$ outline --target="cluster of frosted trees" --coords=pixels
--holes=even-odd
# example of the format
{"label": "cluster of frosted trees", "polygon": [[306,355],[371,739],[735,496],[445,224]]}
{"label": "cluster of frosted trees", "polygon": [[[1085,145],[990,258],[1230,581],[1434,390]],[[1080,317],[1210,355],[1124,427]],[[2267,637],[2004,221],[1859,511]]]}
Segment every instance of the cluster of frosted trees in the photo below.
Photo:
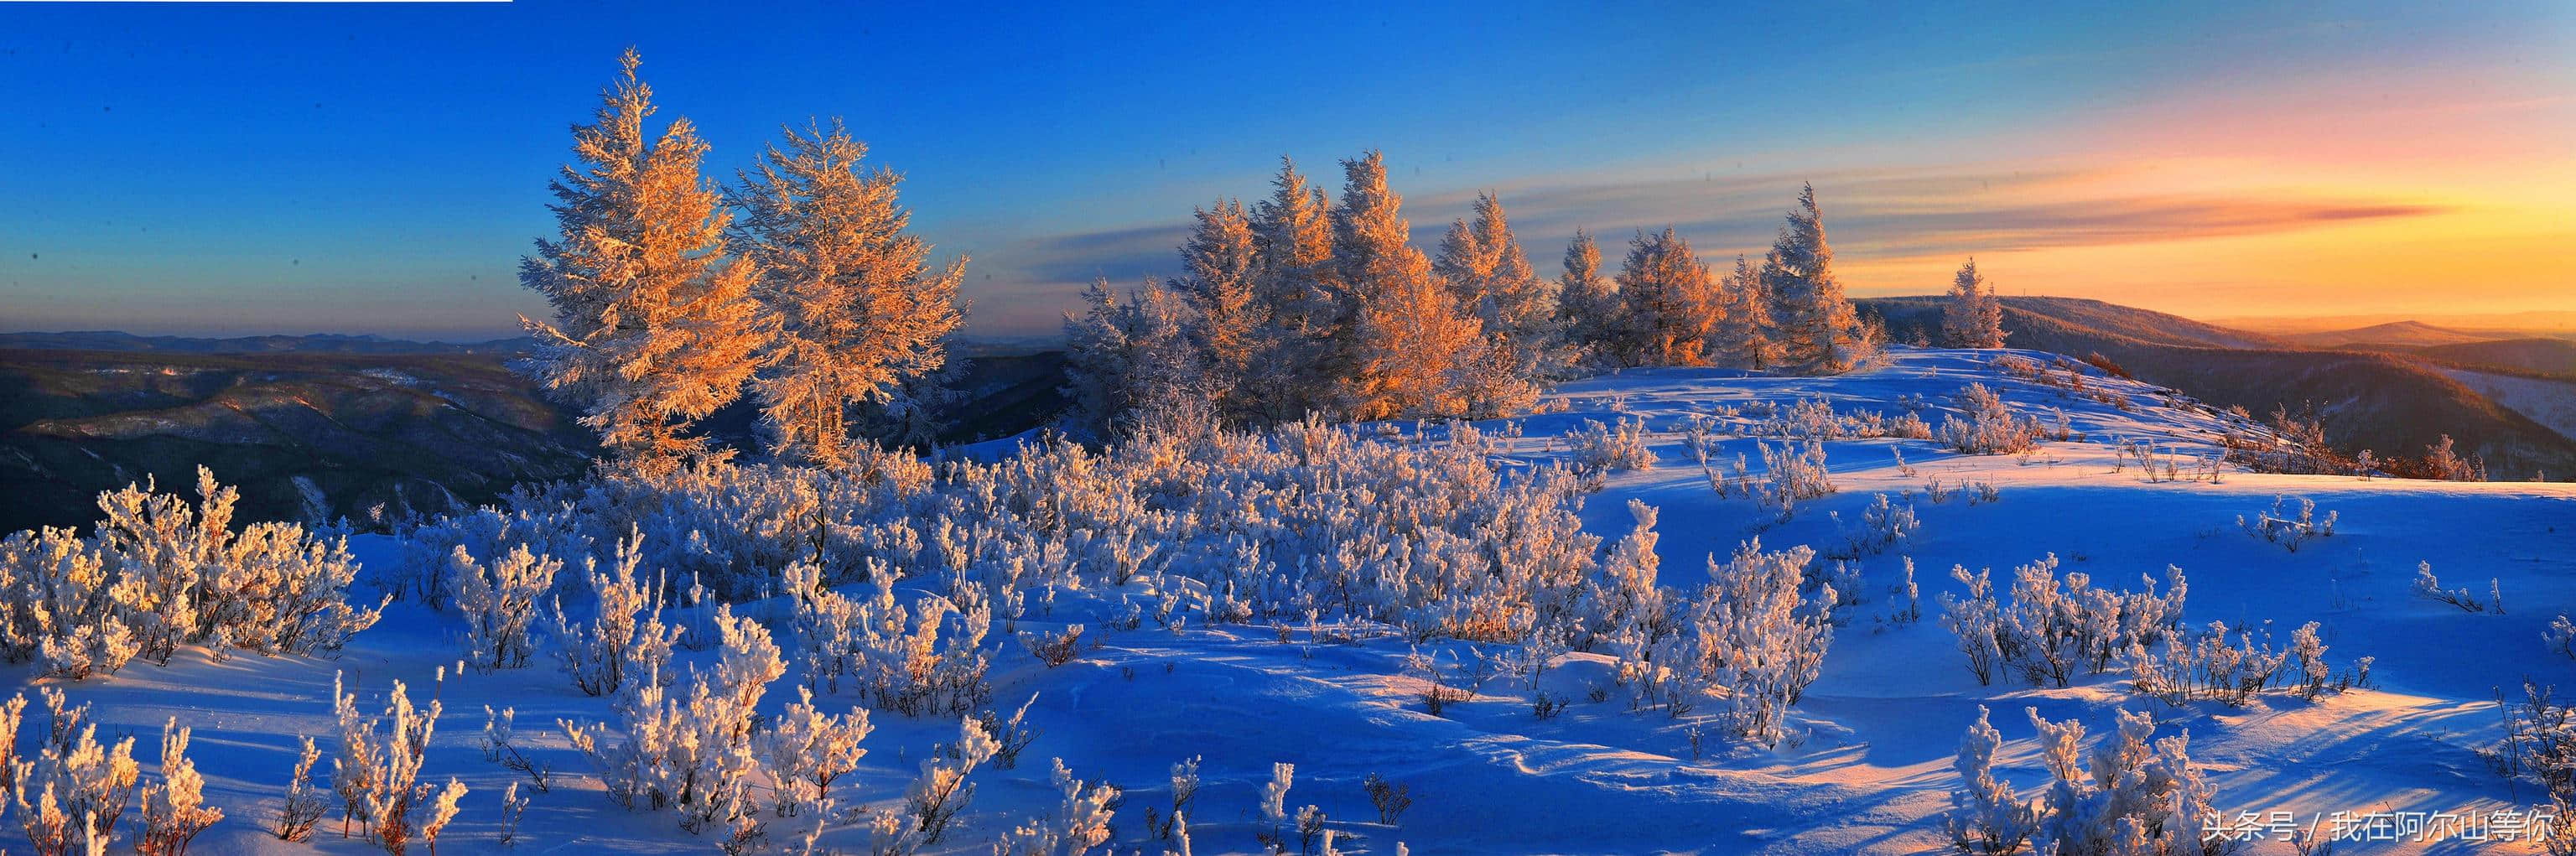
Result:
{"label": "cluster of frosted trees", "polygon": [[1074,365],[1071,390],[1090,429],[1103,435],[1145,424],[1276,424],[1316,412],[1341,419],[1492,417],[1526,406],[1546,383],[1582,372],[1624,366],[1715,364],[1834,373],[1854,366],[1876,347],[1878,334],[1865,329],[1831,270],[1831,255],[1812,188],[1803,189],[1774,246],[1759,265],[1740,257],[1731,273],[1715,274],[1673,230],[1637,234],[1615,276],[1604,271],[1594,238],[1578,231],[1556,281],[1536,276],[1497,196],[1479,194],[1472,219],[1454,220],[1431,258],[1408,246],[1409,228],[1379,152],[1342,162],[1345,178],[1338,204],[1287,163],[1268,198],[1252,206],[1225,199],[1200,210],[1179,254],[1187,275],[1121,292],[1103,280],[1086,292],[1086,309],[1065,319]]}
{"label": "cluster of frosted trees", "polygon": [[947,341],[962,324],[962,260],[934,270],[927,262],[929,246],[907,231],[908,213],[897,204],[897,175],[859,168],[866,149],[839,125],[790,129],[729,192],[709,184],[699,172],[707,147],[684,117],[649,140],[644,122],[656,111],[631,49],[593,122],[574,129],[577,164],[566,166],[552,188],[560,234],[521,262],[521,281],[553,304],[552,319],[526,321],[539,349],[525,366],[554,396],[579,407],[615,458],[659,471],[712,451],[691,425],[747,393],[758,402],[768,451],[782,459],[828,466],[846,466],[860,437],[906,443],[926,442],[935,426],[931,409],[946,397]]}

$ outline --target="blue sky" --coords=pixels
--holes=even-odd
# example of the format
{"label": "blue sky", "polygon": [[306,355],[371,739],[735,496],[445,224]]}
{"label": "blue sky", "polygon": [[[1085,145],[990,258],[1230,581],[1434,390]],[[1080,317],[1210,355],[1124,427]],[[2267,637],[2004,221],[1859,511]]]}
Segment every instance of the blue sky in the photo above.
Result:
{"label": "blue sky", "polygon": [[[1272,5],[1236,9],[516,2],[508,4],[0,4],[0,328],[233,334],[324,331],[460,338],[505,335],[538,302],[515,283],[516,259],[551,226],[544,189],[626,45],[639,47],[665,119],[689,116],[713,145],[707,173],[729,179],[783,123],[840,115],[872,148],[871,161],[903,172],[915,224],[941,255],[968,253],[974,334],[1043,333],[1085,279],[1166,273],[1187,211],[1220,195],[1258,196],[1283,153],[1337,184],[1336,159],[1381,147],[1425,245],[1478,189],[1498,189],[1544,270],[1579,224],[1614,242],[1636,228],[1676,224],[1712,255],[1757,250],[1802,179],[1816,182],[1855,293],[1928,293],[1969,252],[2012,291],[2077,294],[2197,314],[2254,314],[2337,295],[2355,309],[2411,306],[2391,281],[2412,236],[2471,236],[2525,256],[2569,236],[2565,191],[2576,187],[2576,16],[2566,4],[2164,4],[2125,10],[2049,3],[1949,11],[1907,5]],[[2452,272],[2485,307],[2561,307],[2572,262],[2559,258]]]}

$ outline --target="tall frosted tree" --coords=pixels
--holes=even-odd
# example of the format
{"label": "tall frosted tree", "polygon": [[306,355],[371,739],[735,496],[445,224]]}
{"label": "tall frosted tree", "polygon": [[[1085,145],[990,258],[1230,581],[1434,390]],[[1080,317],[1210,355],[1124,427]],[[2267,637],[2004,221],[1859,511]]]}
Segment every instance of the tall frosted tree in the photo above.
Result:
{"label": "tall frosted tree", "polygon": [[1562,375],[1569,364],[1563,332],[1557,317],[1557,284],[1536,276],[1522,246],[1511,231],[1505,209],[1493,193],[1480,193],[1474,203],[1474,221],[1454,220],[1433,261],[1433,271],[1449,285],[1460,304],[1474,311],[1497,352],[1494,356],[1503,369],[1529,382]]}
{"label": "tall frosted tree", "polygon": [[1720,307],[1707,269],[1685,239],[1668,228],[1657,234],[1636,233],[1617,279],[1621,310],[1612,350],[1622,364],[1631,366],[1707,364],[1706,347],[1720,320]]}
{"label": "tall frosted tree", "polygon": [[1601,273],[1599,248],[1594,238],[1586,231],[1578,229],[1564,254],[1559,282],[1559,324],[1577,352],[1576,359],[1584,361],[1600,361],[1608,358],[1608,343],[1617,326],[1620,304],[1615,281]]}
{"label": "tall frosted tree", "polygon": [[1311,379],[1341,370],[1327,365],[1337,355],[1333,348],[1347,317],[1346,301],[1333,256],[1334,229],[1330,200],[1284,157],[1270,196],[1251,209],[1251,227],[1258,259],[1255,295],[1268,324],[1255,344],[1257,356],[1238,387],[1238,399],[1255,406],[1257,419],[1274,422],[1297,418],[1314,409],[1330,409],[1331,403]]}
{"label": "tall frosted tree", "polygon": [[1946,347],[1987,349],[2003,347],[2006,335],[2001,326],[2001,305],[1990,284],[1979,272],[1972,257],[1957,272],[1942,314],[1943,343]]}
{"label": "tall frosted tree", "polygon": [[1481,357],[1482,337],[1477,320],[1458,306],[1452,292],[1432,274],[1428,259],[1409,245],[1409,224],[1401,214],[1401,197],[1388,189],[1382,154],[1375,151],[1344,162],[1346,181],[1340,208],[1335,212],[1335,264],[1352,297],[1356,318],[1342,344],[1350,372],[1341,376],[1343,411],[1354,419],[1455,416],[1467,413],[1481,392],[1468,387],[1469,368]]}
{"label": "tall frosted tree", "polygon": [[1711,337],[1713,360],[1753,370],[1768,370],[1779,362],[1779,348],[1774,337],[1774,323],[1770,314],[1770,301],[1763,288],[1762,279],[1746,257],[1739,254],[1732,271],[1721,277],[1717,285],[1719,310],[1715,333]]}
{"label": "tall frosted tree", "polygon": [[1176,283],[1195,311],[1191,330],[1211,383],[1227,401],[1228,409],[1239,412],[1247,408],[1239,399],[1246,390],[1241,388],[1262,345],[1261,339],[1268,325],[1267,305],[1258,298],[1260,259],[1250,218],[1240,202],[1221,199],[1212,206],[1195,210],[1193,230],[1179,252],[1188,275]]}
{"label": "tall frosted tree", "polygon": [[1870,346],[1856,312],[1831,269],[1832,254],[1811,183],[1802,187],[1797,204],[1789,213],[1761,269],[1761,280],[1770,297],[1786,364],[1829,374],[1850,369],[1866,356]]}
{"label": "tall frosted tree", "polygon": [[551,321],[521,320],[538,341],[536,353],[522,364],[551,396],[583,409],[582,423],[598,431],[613,460],[650,472],[665,471],[686,457],[715,454],[702,438],[687,436],[690,424],[739,397],[764,337],[749,288],[756,278],[756,264],[728,256],[725,234],[728,218],[717,189],[700,179],[699,166],[707,148],[686,118],[675,120],[648,144],[644,122],[655,112],[650,89],[636,74],[641,60],[631,48],[620,57],[621,74],[606,92],[592,124],[574,127],[576,164],[566,165],[551,186],[560,237],[536,241],[536,253],[521,260],[520,282],[546,297],[554,309]]}
{"label": "tall frosted tree", "polygon": [[760,275],[753,288],[768,326],[776,331],[752,385],[772,453],[783,459],[833,467],[849,462],[854,434],[897,443],[926,443],[937,426],[930,413],[949,375],[948,341],[962,327],[964,307],[957,294],[966,263],[961,259],[936,270],[928,265],[929,244],[906,230],[910,213],[897,203],[899,177],[888,170],[862,171],[866,148],[836,120],[828,130],[785,128],[783,145],[770,145],[755,171],[743,174],[736,233]]}

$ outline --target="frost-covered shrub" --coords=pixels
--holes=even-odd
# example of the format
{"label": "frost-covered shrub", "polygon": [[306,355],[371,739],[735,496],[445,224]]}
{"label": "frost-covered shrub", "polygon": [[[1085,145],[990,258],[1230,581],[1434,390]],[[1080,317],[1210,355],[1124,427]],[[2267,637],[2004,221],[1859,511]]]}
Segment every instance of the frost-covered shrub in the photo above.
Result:
{"label": "frost-covered shrub", "polygon": [[2026,679],[2035,687],[2045,680],[2063,688],[2079,667],[2095,675],[2109,670],[2114,659],[2138,645],[2153,644],[2178,627],[2187,586],[2179,568],[2167,568],[2169,591],[2159,597],[2154,579],[2141,575],[2142,591],[2127,592],[2091,587],[2089,574],[2070,572],[2061,580],[2055,574],[2058,558],[2053,553],[2036,562],[2016,568],[2010,603],[2002,612],[2002,625],[2009,633],[2002,646],[2007,662],[2019,666]]}
{"label": "frost-covered shrub", "polygon": [[514,742],[515,708],[506,707],[496,711],[489,705],[485,705],[487,721],[481,740],[481,746],[485,759],[527,776],[535,789],[541,792],[550,790],[551,766],[525,755]]}
{"label": "frost-covered shrub", "polygon": [[20,827],[36,853],[60,855],[80,846],[90,853],[102,853],[134,796],[141,770],[132,757],[134,738],[127,736],[108,746],[96,741],[97,723],[88,721],[89,704],[66,708],[63,693],[50,687],[43,690],[51,724],[44,744],[34,759],[16,763],[11,793]]}
{"label": "frost-covered shrub", "polygon": [[859,601],[821,587],[818,568],[800,563],[788,568],[788,587],[796,605],[791,621],[797,638],[797,655],[811,686],[835,693],[846,676],[874,707],[907,715],[961,715],[987,701],[990,690],[986,678],[991,656],[981,646],[990,629],[991,609],[979,600],[962,609],[947,597],[926,594],[907,606],[897,598],[891,572],[871,573],[872,597]]}
{"label": "frost-covered shrub", "polygon": [[835,780],[855,769],[868,750],[859,745],[873,730],[867,711],[858,707],[838,716],[823,714],[813,703],[811,688],[799,687],[799,700],[791,705],[754,739],[774,782],[777,815],[784,817],[795,816],[810,806],[828,812],[830,788]]}
{"label": "frost-covered shrub", "polygon": [[1833,494],[1837,489],[1826,466],[1825,446],[1820,442],[1811,441],[1802,446],[1791,442],[1776,448],[1766,443],[1757,443],[1765,468],[1760,499],[1766,506],[1778,509],[1785,518],[1798,502]]}
{"label": "frost-covered shrub", "polygon": [[322,540],[293,523],[254,523],[235,533],[229,527],[237,491],[220,485],[200,467],[197,505],[136,485],[99,495],[104,517],[87,539],[62,528],[20,532],[0,541],[0,590],[7,590],[5,622],[0,622],[0,653],[13,660],[37,659],[44,674],[75,679],[116,671],[136,656],[165,665],[181,644],[195,644],[274,655],[337,651],[351,635],[372,625],[380,613],[349,606],[344,595],[358,568],[342,540]]}
{"label": "frost-covered shrub", "polygon": [[398,530],[400,550],[393,564],[372,574],[375,585],[396,598],[415,598],[434,609],[446,609],[451,602],[456,552],[461,551],[475,563],[495,563],[520,547],[536,555],[566,561],[589,557],[597,548],[583,519],[568,503],[539,502],[523,487],[508,508],[488,506],[418,523]]}
{"label": "frost-covered shrub", "polygon": [[1823,657],[1833,638],[1828,612],[1837,595],[1826,585],[1810,599],[1800,597],[1803,570],[1814,557],[1811,549],[1801,546],[1779,552],[1763,553],[1757,540],[1744,543],[1725,564],[1709,558],[1709,583],[1686,609],[1690,632],[1684,641],[1697,681],[1727,691],[1726,725],[1734,735],[1769,745],[1783,738],[1787,711],[1820,674]]}
{"label": "frost-covered shrub", "polygon": [[2231,842],[2203,837],[2205,829],[2214,828],[2224,819],[2213,806],[2215,790],[2198,764],[2188,757],[2188,734],[2151,741],[2154,720],[2144,714],[2119,710],[2118,733],[2096,744],[2087,763],[2081,749],[2085,730],[2078,721],[2055,723],[2040,717],[2034,708],[2028,712],[2041,740],[2041,758],[2054,779],[2039,801],[2039,820],[2031,838],[2033,851],[2044,856],[2087,856],[2106,853],[2215,856],[2225,852]]}
{"label": "frost-covered shrub", "polygon": [[468,624],[467,664],[479,671],[526,667],[535,647],[529,630],[538,616],[537,602],[551,590],[562,560],[532,553],[525,544],[519,544],[485,567],[461,544],[451,553],[450,587],[457,610],[465,616]]}
{"label": "frost-covered shrub", "polygon": [[1968,668],[1982,686],[1990,685],[2004,659],[2002,642],[2009,638],[2002,622],[2000,602],[1995,594],[1991,578],[1991,569],[1982,569],[1972,577],[1962,565],[1954,567],[1951,577],[1967,587],[1968,596],[1964,599],[1945,592],[1941,598],[1944,609],[1940,623],[1956,637],[1958,648],[1966,656]]}
{"label": "frost-covered shrub", "polygon": [[2018,798],[2011,784],[1994,776],[1993,759],[2002,742],[2000,732],[1991,725],[1987,709],[1980,704],[1978,718],[1963,737],[1953,768],[1962,778],[1962,788],[1951,793],[1952,810],[1944,819],[1945,827],[1960,852],[1996,856],[2017,852],[2037,825],[2036,807]]}
{"label": "frost-covered shrub", "polygon": [[2419,569],[2411,584],[2411,591],[2416,597],[2452,606],[2465,612],[2478,613],[2491,611],[2496,614],[2504,614],[2499,581],[2491,579],[2489,600],[2481,602],[2467,589],[2445,590],[2437,576],[2431,570],[2429,561],[2419,562]]}
{"label": "frost-covered shrub", "polygon": [[1657,458],[1646,445],[1643,420],[1620,419],[1614,427],[1595,420],[1588,420],[1567,435],[1570,450],[1569,459],[1577,469],[1590,475],[1614,471],[1651,469]]}
{"label": "frost-covered shrub", "polygon": [[2523,700],[2508,705],[2500,693],[2497,700],[2505,718],[2505,737],[2500,745],[2479,752],[2498,773],[2510,779],[2526,778],[2539,784],[2560,812],[2576,804],[2576,707],[2555,698],[2553,688],[2525,680]]}
{"label": "frost-covered shrub", "polygon": [[301,842],[309,838],[313,827],[328,809],[324,793],[315,784],[312,771],[320,756],[320,751],[310,736],[299,736],[300,754],[292,769],[284,798],[274,825],[270,828],[271,834],[282,841]]}
{"label": "frost-covered shrub", "polygon": [[754,622],[734,617],[728,607],[720,607],[715,619],[721,638],[718,661],[712,673],[694,673],[687,696],[673,700],[655,674],[632,675],[624,682],[613,705],[616,733],[605,723],[578,725],[566,719],[558,722],[575,749],[590,759],[612,798],[628,809],[672,810],[680,815],[682,828],[695,833],[722,822],[731,827],[756,810],[747,798],[749,785],[761,771],[752,741],[755,709],[768,684],[786,669],[767,631]]}
{"label": "frost-covered shrub", "polygon": [[2267,632],[2259,643],[2251,629],[2237,631],[2237,644],[2230,646],[2228,628],[2223,622],[2213,622],[2203,631],[2188,638],[2183,633],[2168,634],[2159,650],[2141,646],[2131,654],[2135,690],[2173,705],[2206,698],[2239,707],[2249,704],[2254,696],[2277,681],[2291,655],[2273,649]]}
{"label": "frost-covered shrub", "polygon": [[143,829],[137,837],[136,845],[140,853],[169,855],[185,853],[192,839],[225,816],[222,810],[204,806],[202,789],[205,780],[186,756],[192,730],[180,727],[173,716],[164,725],[161,755],[161,782],[143,787],[141,792]]}
{"label": "frost-covered shrub", "polygon": [[1972,383],[1958,394],[1959,413],[1946,416],[1935,438],[1946,447],[1968,454],[2002,454],[2022,451],[2031,447],[2042,430],[2036,419],[2016,416],[2000,398],[1981,383]]}
{"label": "frost-covered shrub", "polygon": [[1838,512],[1830,513],[1845,542],[1843,549],[1828,554],[1829,558],[1854,559],[1883,553],[1902,546],[1920,530],[1920,523],[1910,500],[1903,506],[1894,505],[1886,493],[1874,494],[1872,504],[1863,510],[1861,527],[1857,530],[1845,530]]}
{"label": "frost-covered shrub", "polygon": [[2338,674],[2327,661],[2317,622],[2309,622],[2294,631],[2290,647],[2273,649],[2268,631],[2259,637],[2251,628],[2235,632],[2236,644],[2230,645],[2227,625],[2215,621],[2199,633],[2169,633],[2158,647],[2142,645],[2128,652],[2135,690],[2174,706],[2207,699],[2236,707],[2245,706],[2266,689],[2285,688],[2310,701],[2329,691],[2336,692],[2367,685],[2374,658],[2360,657],[2351,669]]}
{"label": "frost-covered shrub", "polygon": [[2156,643],[2178,626],[2187,586],[2179,568],[2167,568],[2168,590],[2159,596],[2154,579],[2141,576],[2143,590],[2134,593],[2093,587],[2089,575],[2072,571],[2061,578],[2055,573],[2059,561],[2052,553],[2037,562],[2016,568],[2008,602],[1996,596],[1989,570],[1970,575],[1963,566],[1955,566],[1951,576],[1969,588],[1965,600],[1944,594],[1943,625],[1954,634],[1972,672],[1983,686],[1997,675],[2017,672],[2031,684],[2065,686],[2081,670],[2095,675],[2107,671],[2116,657],[2128,654],[2135,645]]}
{"label": "frost-covered shrub", "polygon": [[[457,803],[469,790],[453,776],[443,789],[418,779],[443,704],[434,697],[426,709],[413,706],[401,681],[395,681],[382,717],[367,717],[358,712],[355,693],[344,693],[339,674],[334,676],[335,713],[340,733],[341,755],[334,760],[334,786],[344,803],[344,832],[347,820],[358,820],[363,833],[393,856],[400,856],[415,842],[434,846],[438,834],[458,811]],[[378,728],[389,719],[391,725],[381,733]]]}
{"label": "frost-covered shrub", "polygon": [[2313,538],[2332,537],[2338,516],[2337,512],[2329,511],[2321,518],[2317,518],[2315,501],[2303,497],[2298,499],[2298,509],[2293,513],[2285,509],[2286,496],[2277,496],[2269,510],[2260,512],[2252,522],[2242,515],[2237,516],[2238,525],[2249,534],[2280,545],[2290,552],[2297,552],[2301,543]]}
{"label": "frost-covered shrub", "polygon": [[2549,627],[2544,629],[2542,639],[2546,648],[2550,652],[2576,660],[2576,622],[2572,622],[2568,615],[2562,614],[2553,619]]}
{"label": "frost-covered shrub", "polygon": [[548,633],[554,641],[552,651],[562,669],[584,693],[595,696],[616,693],[633,679],[658,679],[680,631],[663,623],[659,581],[640,580],[641,536],[620,541],[610,573],[601,573],[595,559],[586,559],[584,575],[594,596],[596,613],[592,621],[583,624],[569,618],[558,598],[553,602]]}
{"label": "frost-covered shrub", "polygon": [[910,854],[927,845],[938,844],[958,815],[971,804],[976,785],[967,779],[979,766],[992,759],[996,746],[990,735],[969,717],[960,721],[960,740],[921,762],[921,774],[906,788],[904,812],[880,812],[872,822],[873,851],[878,854]]}
{"label": "frost-covered shrub", "polygon": [[1052,856],[1057,853],[1083,854],[1108,842],[1112,832],[1110,822],[1123,795],[1119,789],[1106,783],[1090,785],[1074,777],[1060,757],[1054,762],[1050,780],[1061,796],[1058,808],[1044,817],[1032,820],[1006,833],[995,847],[995,856]]}
{"label": "frost-covered shrub", "polygon": [[801,561],[820,566],[828,580],[852,579],[870,558],[906,563],[921,548],[920,535],[905,511],[934,480],[933,467],[907,452],[870,449],[858,451],[859,460],[845,469],[812,469],[773,464],[747,465],[704,463],[660,473],[621,471],[528,497],[528,503],[568,504],[589,522],[590,537],[602,543],[638,531],[652,549],[647,562],[678,579],[699,579],[725,601],[770,594],[787,565]]}
{"label": "frost-covered shrub", "polygon": [[1072,661],[1079,653],[1081,637],[1085,629],[1084,625],[1077,623],[1067,626],[1059,632],[1025,631],[1018,635],[1022,644],[1041,663],[1050,668],[1062,666]]}

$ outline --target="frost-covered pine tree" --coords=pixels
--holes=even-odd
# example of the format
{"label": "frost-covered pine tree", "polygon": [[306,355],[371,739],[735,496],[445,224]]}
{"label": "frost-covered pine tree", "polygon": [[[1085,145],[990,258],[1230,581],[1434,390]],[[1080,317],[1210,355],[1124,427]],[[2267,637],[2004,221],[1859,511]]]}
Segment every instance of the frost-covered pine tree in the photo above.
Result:
{"label": "frost-covered pine tree", "polygon": [[1773,317],[1779,329],[1785,363],[1817,372],[1834,373],[1850,369],[1866,356],[1869,344],[1855,310],[1831,270],[1832,255],[1811,184],[1803,186],[1795,209],[1790,211],[1761,269],[1761,280],[1772,301]]}
{"label": "frost-covered pine tree", "polygon": [[1711,340],[1711,360],[1759,371],[1778,365],[1780,353],[1770,312],[1770,302],[1759,275],[1745,256],[1739,254],[1733,271],[1721,277],[1717,284],[1718,319]]}
{"label": "frost-covered pine tree", "polygon": [[1578,229],[1565,252],[1559,282],[1559,324],[1575,352],[1573,359],[1585,362],[1601,362],[1608,357],[1609,341],[1616,327],[1620,306],[1616,282],[1600,272],[1600,253],[1596,240],[1586,231]]}
{"label": "frost-covered pine tree", "polygon": [[1239,414],[1251,410],[1244,384],[1269,323],[1268,306],[1259,296],[1260,254],[1249,215],[1238,200],[1218,200],[1214,205],[1194,211],[1194,227],[1179,253],[1189,274],[1174,286],[1185,295],[1196,314],[1190,329],[1213,389],[1225,397],[1228,410]]}
{"label": "frost-covered pine tree", "polygon": [[850,462],[854,424],[901,433],[870,438],[900,443],[927,443],[937,423],[927,414],[951,371],[948,342],[962,325],[964,307],[957,295],[965,260],[934,270],[928,263],[929,244],[906,230],[910,214],[896,201],[900,177],[889,170],[860,168],[867,149],[836,119],[830,128],[785,129],[782,143],[771,145],[754,171],[744,173],[734,199],[742,213],[735,230],[759,277],[754,286],[766,327],[776,331],[752,385],[772,453],[785,460],[840,467]]}
{"label": "frost-covered pine tree", "polygon": [[1505,369],[1527,380],[1562,376],[1569,362],[1557,311],[1558,285],[1535,275],[1522,246],[1511,231],[1504,207],[1492,192],[1480,194],[1474,203],[1475,219],[1454,221],[1433,262],[1433,270],[1450,286],[1462,306],[1470,307],[1495,345]]}
{"label": "frost-covered pine tree", "polygon": [[1669,228],[1652,235],[1640,231],[1631,241],[1630,250],[1617,277],[1621,323],[1613,337],[1613,351],[1621,365],[1705,365],[1707,344],[1719,321],[1720,308],[1707,269],[1686,241]]}
{"label": "frost-covered pine tree", "polygon": [[554,309],[552,321],[521,320],[538,340],[536,353],[522,364],[552,396],[583,409],[582,423],[600,432],[603,444],[615,458],[650,471],[667,471],[683,457],[713,454],[703,438],[688,435],[688,426],[738,397],[764,339],[749,292],[756,266],[729,255],[724,233],[729,220],[716,189],[700,179],[699,166],[707,148],[686,118],[676,120],[648,143],[644,123],[655,112],[650,89],[635,75],[641,59],[629,48],[592,124],[573,129],[579,165],[567,165],[552,186],[560,238],[537,241],[536,254],[521,259],[521,283],[546,297]]}
{"label": "frost-covered pine tree", "polygon": [[1332,376],[1337,354],[1330,348],[1348,318],[1349,306],[1334,262],[1332,205],[1324,190],[1313,185],[1284,157],[1270,197],[1253,208],[1251,224],[1259,263],[1255,292],[1270,323],[1257,343],[1258,355],[1243,383],[1245,400],[1258,403],[1262,422],[1290,421],[1331,403],[1323,385],[1312,379]]}
{"label": "frost-covered pine tree", "polygon": [[1972,257],[1957,272],[1942,314],[1943,343],[1945,347],[1987,349],[2003,347],[2005,334],[2001,326],[2001,307],[1990,282],[1982,278]]}
{"label": "frost-covered pine tree", "polygon": [[1409,245],[1409,224],[1401,213],[1401,197],[1388,189],[1382,153],[1374,151],[1344,162],[1347,183],[1335,221],[1334,254],[1340,277],[1355,298],[1356,316],[1340,343],[1350,372],[1337,375],[1344,414],[1359,420],[1456,416],[1466,413],[1477,391],[1467,383],[1470,366],[1480,357],[1484,342],[1478,321],[1457,305],[1453,293],[1433,277],[1428,259]]}

